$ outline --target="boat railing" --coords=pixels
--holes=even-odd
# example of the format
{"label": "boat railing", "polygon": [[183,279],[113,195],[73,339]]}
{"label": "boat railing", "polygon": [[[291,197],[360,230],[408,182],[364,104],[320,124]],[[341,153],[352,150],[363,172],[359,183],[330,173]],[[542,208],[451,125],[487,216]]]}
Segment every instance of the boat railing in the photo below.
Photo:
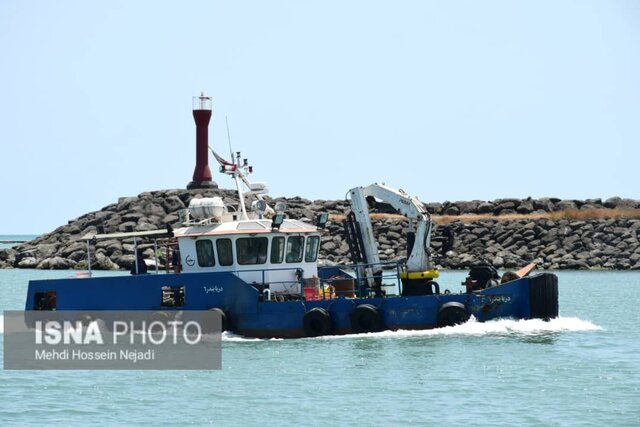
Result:
{"label": "boat railing", "polygon": [[[382,262],[373,264],[359,264],[324,267],[318,267],[318,276],[304,277],[304,272],[302,268],[281,268],[238,270],[233,273],[257,290],[262,301],[311,300],[321,300],[339,298],[355,298],[400,295],[402,284],[400,278],[401,264],[397,262]],[[291,272],[276,278],[268,277],[281,272]],[[369,283],[376,283],[370,287]]]}
{"label": "boat railing", "polygon": [[[290,267],[288,268],[251,269],[247,270],[237,270],[233,271],[234,274],[255,288],[259,292],[261,301],[280,301],[304,298],[304,291],[306,279],[303,278],[305,272],[300,267],[296,268]],[[275,273],[282,273],[290,272],[290,275],[286,274],[282,276],[286,276],[293,277],[287,280],[285,277],[280,277],[276,279],[270,279],[269,276]],[[257,275],[260,279],[255,279]]]}
{"label": "boat railing", "polygon": [[[333,286],[336,297],[373,297],[382,296],[401,295],[402,291],[402,283],[400,277],[400,273],[402,270],[402,264],[396,261],[388,261],[384,262],[363,264],[365,263],[334,266],[319,267],[319,274],[323,282]],[[374,282],[373,286],[369,285]]]}
{"label": "boat railing", "polygon": [[[86,242],[87,271],[76,276],[80,278],[90,278],[92,275],[92,244],[96,244],[100,241],[112,240],[119,240],[123,242],[130,240],[133,241],[132,273],[137,274],[148,272],[146,262],[142,272],[139,263],[145,261],[138,257],[140,248],[139,245],[153,248],[154,259],[153,268],[156,274],[160,273],[159,262],[161,252],[158,246],[159,241],[165,248],[167,260],[165,267],[169,273],[169,265],[170,247],[178,248],[173,236],[173,231],[169,225],[166,230],[135,231],[131,232],[105,233],[89,232],[80,238]],[[154,244],[140,244],[142,242],[152,240]]]}

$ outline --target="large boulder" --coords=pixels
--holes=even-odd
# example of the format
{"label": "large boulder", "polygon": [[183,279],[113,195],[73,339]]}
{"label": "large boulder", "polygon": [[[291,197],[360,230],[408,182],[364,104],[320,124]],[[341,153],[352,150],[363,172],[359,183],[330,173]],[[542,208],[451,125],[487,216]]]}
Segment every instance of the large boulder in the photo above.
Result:
{"label": "large boulder", "polygon": [[556,210],[571,210],[578,209],[578,207],[575,200],[562,200],[556,204]]}
{"label": "large boulder", "polygon": [[141,211],[146,217],[156,216],[161,218],[165,216],[166,214],[171,212],[166,212],[164,208],[160,205],[153,202],[148,202],[143,205]]}
{"label": "large boulder", "polygon": [[119,257],[115,261],[119,268],[123,269],[130,270],[132,266],[135,259],[134,255],[127,254]]}
{"label": "large boulder", "polygon": [[117,211],[125,211],[129,209],[133,206],[138,202],[138,197],[122,197],[118,199],[118,202],[116,208]]}
{"label": "large boulder", "polygon": [[68,269],[75,267],[76,263],[77,262],[57,256],[45,259],[38,264],[36,268],[41,269],[63,270]]}
{"label": "large boulder", "polygon": [[18,261],[17,266],[19,268],[35,268],[38,266],[39,262],[36,258],[31,256],[28,256],[23,258]]}
{"label": "large boulder", "polygon": [[111,261],[108,257],[101,253],[96,253],[95,258],[92,262],[92,268],[95,268],[97,270],[118,270],[119,266],[115,263]]}
{"label": "large boulder", "polygon": [[498,215],[503,214],[508,214],[515,213],[517,208],[520,204],[520,199],[499,199],[495,201],[496,206],[493,212]]}
{"label": "large boulder", "polygon": [[63,257],[67,257],[71,254],[78,251],[86,251],[86,243],[84,242],[77,241],[68,245],[60,251],[60,255]]}
{"label": "large boulder", "polygon": [[540,198],[542,199],[533,200],[532,202],[534,210],[539,210],[547,212],[551,212],[554,211],[554,207],[556,202],[560,200],[559,199],[551,198]]}
{"label": "large boulder", "polygon": [[606,199],[603,205],[604,205],[605,208],[614,209],[612,208],[617,208],[621,201],[621,198],[619,197],[612,197],[607,199]]}
{"label": "large boulder", "polygon": [[516,212],[520,214],[529,214],[533,212],[534,210],[532,201],[529,199],[522,201],[516,209]]}
{"label": "large boulder", "polygon": [[40,244],[34,247],[34,248],[31,252],[34,257],[38,259],[45,259],[54,256],[57,252],[60,245],[56,243],[57,244]]}
{"label": "large boulder", "polygon": [[459,207],[454,204],[451,204],[444,209],[444,215],[448,215],[455,216],[459,215],[461,212]]}
{"label": "large boulder", "polygon": [[458,207],[461,214],[476,214],[478,206],[484,202],[477,200],[473,200],[471,201],[457,201],[453,204]]}
{"label": "large boulder", "polygon": [[483,202],[478,205],[477,209],[477,213],[480,214],[493,214],[494,210],[495,210],[495,206],[493,203],[489,202]]}
{"label": "large boulder", "polygon": [[9,248],[5,248],[7,249],[0,249],[0,261],[8,262],[11,260],[15,261],[16,250]]}
{"label": "large boulder", "polygon": [[443,206],[442,203],[437,202],[434,202],[430,203],[424,203],[424,205],[428,212],[432,214],[437,215],[442,213]]}
{"label": "large boulder", "polygon": [[176,195],[165,198],[162,202],[162,206],[167,213],[174,213],[180,210],[185,208],[184,202]]}

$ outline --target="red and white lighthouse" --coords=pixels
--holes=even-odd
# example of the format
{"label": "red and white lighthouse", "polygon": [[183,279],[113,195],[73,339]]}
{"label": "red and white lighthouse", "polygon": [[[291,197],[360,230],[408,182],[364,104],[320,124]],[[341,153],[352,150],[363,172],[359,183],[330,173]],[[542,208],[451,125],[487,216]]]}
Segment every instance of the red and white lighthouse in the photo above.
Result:
{"label": "red and white lighthouse", "polygon": [[196,164],[193,175],[193,180],[187,185],[187,189],[206,188],[218,188],[217,184],[212,179],[212,175],[208,163],[208,127],[212,114],[212,104],[211,97],[207,97],[202,93],[197,97],[193,97],[193,115],[196,126]]}

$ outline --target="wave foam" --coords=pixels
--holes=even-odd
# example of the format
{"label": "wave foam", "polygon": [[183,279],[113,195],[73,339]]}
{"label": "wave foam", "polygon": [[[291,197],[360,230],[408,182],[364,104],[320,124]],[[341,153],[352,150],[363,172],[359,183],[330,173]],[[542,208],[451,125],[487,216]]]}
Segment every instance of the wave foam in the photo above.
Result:
{"label": "wave foam", "polygon": [[[356,337],[379,338],[395,338],[429,336],[457,336],[510,335],[523,335],[530,336],[548,333],[583,331],[596,331],[604,329],[588,321],[573,317],[559,317],[546,322],[540,319],[521,320],[503,319],[485,322],[479,322],[473,317],[464,324],[444,328],[424,330],[408,330],[386,331],[375,333],[325,336],[309,339],[348,339]],[[280,341],[283,339],[270,339],[248,338],[225,331],[222,335],[222,342],[246,342],[269,341]],[[0,313],[0,334],[4,334],[4,316]]]}
{"label": "wave foam", "polygon": [[[479,322],[472,316],[470,320],[464,324],[436,329],[422,330],[406,330],[386,331],[365,334],[331,335],[306,339],[321,340],[365,338],[398,338],[432,336],[436,337],[443,336],[535,336],[551,333],[585,331],[599,331],[603,328],[591,322],[574,317],[560,317],[547,321],[539,319],[520,320],[502,319],[485,322]],[[249,338],[226,332],[222,334],[222,342],[245,342],[268,341],[264,339],[254,338]]]}
{"label": "wave foam", "polygon": [[422,330],[408,330],[386,331],[374,333],[354,335],[330,336],[318,337],[322,339],[350,338],[357,337],[386,338],[396,338],[430,336],[436,337],[441,336],[510,336],[529,336],[544,335],[550,333],[581,331],[593,331],[602,330],[601,327],[590,322],[574,317],[560,317],[547,321],[540,319],[519,320],[507,319],[502,319],[485,322],[479,322],[472,316],[470,320],[464,324],[436,329]]}
{"label": "wave foam", "polygon": [[258,338],[250,338],[235,334],[227,331],[222,333],[221,338],[223,342],[250,342],[273,341],[283,341],[283,338],[272,338],[268,339]]}

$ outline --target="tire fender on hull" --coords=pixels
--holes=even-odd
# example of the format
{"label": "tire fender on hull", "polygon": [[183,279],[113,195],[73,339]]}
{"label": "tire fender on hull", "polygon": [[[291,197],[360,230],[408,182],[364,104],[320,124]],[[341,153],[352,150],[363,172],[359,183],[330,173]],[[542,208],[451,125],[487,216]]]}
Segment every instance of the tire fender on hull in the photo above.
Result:
{"label": "tire fender on hull", "polygon": [[306,337],[314,337],[326,335],[330,333],[332,329],[332,324],[330,315],[326,309],[317,307],[306,312],[303,318],[303,330]]}
{"label": "tire fender on hull", "polygon": [[456,302],[449,302],[442,305],[439,310],[437,318],[437,327],[453,326],[464,323],[468,321],[470,317],[470,315],[467,311],[462,303]]}
{"label": "tire fender on hull", "polygon": [[351,326],[354,333],[362,333],[377,332],[381,330],[383,326],[382,317],[378,309],[370,304],[360,304],[350,313]]}
{"label": "tire fender on hull", "polygon": [[531,318],[539,318],[547,321],[553,318],[557,318],[559,314],[558,295],[558,280],[556,275],[549,273],[543,273],[531,278],[529,284],[530,308]]}
{"label": "tire fender on hull", "polygon": [[223,309],[219,308],[212,308],[208,311],[212,312],[216,312],[220,314],[221,318],[221,328],[220,333],[227,331],[228,327],[228,317]]}

